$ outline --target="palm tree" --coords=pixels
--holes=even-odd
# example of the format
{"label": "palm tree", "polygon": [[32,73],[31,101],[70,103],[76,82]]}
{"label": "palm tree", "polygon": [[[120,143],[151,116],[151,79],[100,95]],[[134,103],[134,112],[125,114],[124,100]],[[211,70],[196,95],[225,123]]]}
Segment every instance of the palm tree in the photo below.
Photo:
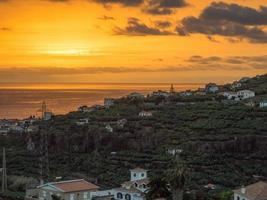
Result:
{"label": "palm tree", "polygon": [[171,193],[170,193],[166,179],[165,179],[161,177],[157,177],[153,179],[152,179],[148,185],[149,188],[146,194],[146,198],[147,200],[151,200],[159,198],[169,198]]}
{"label": "palm tree", "polygon": [[168,180],[169,182],[173,200],[183,200],[183,195],[185,186],[188,180],[189,176],[188,170],[184,164],[177,162],[174,168],[168,171]]}

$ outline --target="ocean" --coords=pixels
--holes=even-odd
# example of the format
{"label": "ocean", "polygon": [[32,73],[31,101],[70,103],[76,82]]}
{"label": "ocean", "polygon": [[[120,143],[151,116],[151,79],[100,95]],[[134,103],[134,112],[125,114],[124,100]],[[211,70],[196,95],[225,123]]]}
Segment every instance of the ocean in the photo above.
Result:
{"label": "ocean", "polygon": [[[45,101],[49,110],[56,114],[65,114],[71,111],[75,111],[80,105],[88,105],[103,104],[104,98],[116,98],[124,96],[132,92],[139,92],[145,94],[151,93],[152,91],[163,90],[168,91],[170,87],[170,84],[125,84],[127,83],[119,84],[108,84],[106,83],[90,84],[28,84],[9,84],[5,83],[0,85],[0,119],[22,119],[33,115],[37,116],[41,114],[38,111],[41,107],[43,101]],[[182,91],[190,89],[196,89],[203,86],[203,84],[197,84],[194,83],[190,84],[174,84],[175,90],[178,91]]]}

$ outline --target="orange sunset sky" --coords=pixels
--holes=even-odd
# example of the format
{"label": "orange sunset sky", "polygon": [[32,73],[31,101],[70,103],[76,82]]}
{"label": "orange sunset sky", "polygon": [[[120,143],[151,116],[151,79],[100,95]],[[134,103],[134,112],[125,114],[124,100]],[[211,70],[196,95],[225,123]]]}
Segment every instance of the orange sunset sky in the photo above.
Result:
{"label": "orange sunset sky", "polygon": [[11,82],[117,82],[145,83],[164,82],[188,83],[197,82],[228,82],[244,76],[251,76],[266,73],[267,69],[267,0],[224,0],[220,1],[204,0],[0,0],[0,82],[4,83]]}

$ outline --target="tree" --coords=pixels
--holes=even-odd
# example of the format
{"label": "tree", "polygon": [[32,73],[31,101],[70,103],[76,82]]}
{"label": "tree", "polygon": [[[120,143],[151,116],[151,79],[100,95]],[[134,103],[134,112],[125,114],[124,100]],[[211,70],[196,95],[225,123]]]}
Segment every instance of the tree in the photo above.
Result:
{"label": "tree", "polygon": [[233,195],[233,192],[228,190],[229,191],[223,191],[219,194],[220,200],[231,200]]}
{"label": "tree", "polygon": [[152,179],[148,185],[149,188],[146,194],[146,198],[147,200],[151,200],[159,198],[168,198],[172,195],[171,194],[169,190],[167,180],[161,177],[157,177],[153,179]]}
{"label": "tree", "polygon": [[168,172],[168,178],[171,190],[173,200],[183,200],[183,196],[184,190],[186,184],[189,179],[189,175],[188,170],[184,164],[178,162],[174,165],[176,166]]}

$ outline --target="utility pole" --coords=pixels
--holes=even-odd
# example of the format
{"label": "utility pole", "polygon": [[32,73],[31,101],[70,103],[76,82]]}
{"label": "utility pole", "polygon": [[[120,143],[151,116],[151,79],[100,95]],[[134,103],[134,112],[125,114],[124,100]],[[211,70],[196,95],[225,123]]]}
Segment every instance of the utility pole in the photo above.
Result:
{"label": "utility pole", "polygon": [[5,147],[3,147],[3,156],[2,171],[2,192],[5,192],[7,189],[7,179],[6,164],[6,156]]}

